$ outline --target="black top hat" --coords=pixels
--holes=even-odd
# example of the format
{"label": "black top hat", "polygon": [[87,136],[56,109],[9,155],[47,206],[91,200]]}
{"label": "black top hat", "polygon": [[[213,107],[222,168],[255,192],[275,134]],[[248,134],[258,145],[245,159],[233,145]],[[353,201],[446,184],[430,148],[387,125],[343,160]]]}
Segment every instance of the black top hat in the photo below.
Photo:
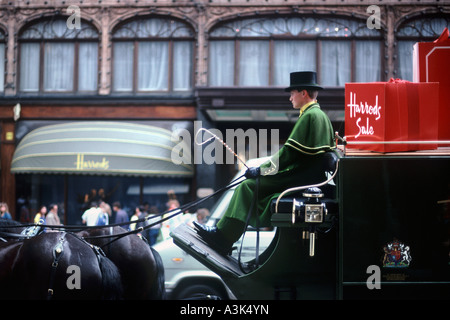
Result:
{"label": "black top hat", "polygon": [[316,72],[312,71],[303,71],[299,72],[294,72],[290,73],[290,86],[284,90],[288,92],[295,89],[311,89],[320,90],[324,89],[317,84]]}

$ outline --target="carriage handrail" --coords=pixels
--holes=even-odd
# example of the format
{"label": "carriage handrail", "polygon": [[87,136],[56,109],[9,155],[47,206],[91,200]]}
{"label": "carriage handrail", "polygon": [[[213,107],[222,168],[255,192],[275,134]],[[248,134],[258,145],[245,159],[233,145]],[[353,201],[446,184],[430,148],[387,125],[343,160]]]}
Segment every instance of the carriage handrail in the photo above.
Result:
{"label": "carriage handrail", "polygon": [[347,146],[352,146],[352,145],[356,146],[361,145],[405,145],[409,144],[414,145],[414,144],[419,145],[443,145],[444,147],[450,145],[450,140],[401,140],[391,141],[383,140],[379,141],[363,140],[348,140],[348,138],[354,138],[354,135],[348,136],[340,137],[336,131],[335,135],[336,139],[340,140],[344,147],[344,154],[346,154],[346,150]]}
{"label": "carriage handrail", "polygon": [[336,168],[334,172],[331,177],[327,179],[327,180],[317,184],[302,186],[295,187],[287,189],[281,193],[278,197],[276,201],[275,209],[275,213],[278,213],[278,208],[279,202],[283,196],[284,196],[288,193],[295,192],[293,191],[298,191],[314,187],[319,187],[329,183],[332,179],[333,180],[336,175],[338,171],[339,165],[339,158],[336,162]]}

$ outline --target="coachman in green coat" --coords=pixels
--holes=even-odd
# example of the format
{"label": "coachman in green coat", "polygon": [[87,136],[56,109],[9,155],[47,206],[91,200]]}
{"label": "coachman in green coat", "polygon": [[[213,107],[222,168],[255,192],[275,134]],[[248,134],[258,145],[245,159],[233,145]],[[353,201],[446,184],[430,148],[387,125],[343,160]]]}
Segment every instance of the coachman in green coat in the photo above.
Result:
{"label": "coachman in green coat", "polygon": [[[209,227],[195,223],[198,234],[213,248],[224,254],[230,253],[233,243],[237,241],[245,230],[248,221],[250,225],[260,227],[270,226],[270,204],[272,199],[277,197],[280,193],[289,188],[320,183],[326,180],[322,157],[325,152],[335,149],[334,131],[328,117],[321,109],[316,100],[318,91],[322,89],[316,82],[316,72],[292,72],[290,76],[290,86],[284,90],[291,93],[290,100],[294,108],[300,111],[299,117],[285,145],[265,163],[259,167],[247,169],[246,178],[236,189],[225,214],[218,223],[216,227]],[[257,196],[254,210],[249,214],[254,196]]]}

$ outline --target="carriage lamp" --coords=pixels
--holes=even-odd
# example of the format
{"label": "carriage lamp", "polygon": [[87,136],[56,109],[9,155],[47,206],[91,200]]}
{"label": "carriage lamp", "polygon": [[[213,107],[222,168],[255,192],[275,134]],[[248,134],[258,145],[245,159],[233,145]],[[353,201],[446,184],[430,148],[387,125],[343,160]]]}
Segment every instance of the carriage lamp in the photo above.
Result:
{"label": "carriage lamp", "polygon": [[325,203],[321,202],[321,199],[324,195],[319,188],[313,187],[314,188],[309,188],[302,194],[306,199],[304,202],[294,199],[293,203],[292,214],[292,223],[304,223],[309,225],[308,232],[310,243],[310,257],[314,256],[315,252],[315,237],[316,239],[315,225],[324,222],[324,217],[327,213]]}
{"label": "carriage lamp", "polygon": [[310,223],[322,223],[323,221],[324,213],[326,213],[326,209],[324,204],[322,203],[320,204],[305,204],[305,222]]}
{"label": "carriage lamp", "polygon": [[302,195],[306,198],[305,202],[294,199],[293,203],[292,214],[292,223],[322,223],[324,220],[324,216],[328,213],[325,204],[319,200],[323,197],[322,191],[318,188],[308,188]]}

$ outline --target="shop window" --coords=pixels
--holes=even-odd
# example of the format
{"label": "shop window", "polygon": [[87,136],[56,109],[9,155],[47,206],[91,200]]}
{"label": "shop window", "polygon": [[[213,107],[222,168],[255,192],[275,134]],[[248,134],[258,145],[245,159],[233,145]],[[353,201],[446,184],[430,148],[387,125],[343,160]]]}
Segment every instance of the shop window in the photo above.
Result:
{"label": "shop window", "polygon": [[190,201],[190,179],[150,177],[75,175],[43,174],[17,174],[17,192],[20,197],[28,200],[27,206],[32,219],[42,205],[48,206],[52,203],[58,204],[59,217],[63,223],[71,225],[82,225],[81,215],[89,208],[92,201],[98,202],[103,201],[107,203],[112,207],[113,203],[117,201],[127,213],[130,218],[136,207],[147,203],[151,207],[155,207],[160,214],[168,210],[167,204],[169,197],[169,190],[173,192],[181,205]]}

